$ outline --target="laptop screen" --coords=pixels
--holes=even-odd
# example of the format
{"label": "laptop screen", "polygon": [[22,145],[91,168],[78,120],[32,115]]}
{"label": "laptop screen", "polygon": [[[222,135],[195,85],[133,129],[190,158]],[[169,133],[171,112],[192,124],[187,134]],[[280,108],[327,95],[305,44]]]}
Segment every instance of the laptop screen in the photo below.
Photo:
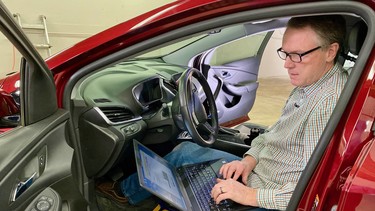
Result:
{"label": "laptop screen", "polygon": [[171,204],[177,208],[183,210],[188,210],[182,194],[181,190],[177,181],[175,173],[172,166],[159,156],[158,155],[136,141],[134,141],[134,145],[137,165],[137,169],[140,182],[140,185],[144,188],[160,198]]}

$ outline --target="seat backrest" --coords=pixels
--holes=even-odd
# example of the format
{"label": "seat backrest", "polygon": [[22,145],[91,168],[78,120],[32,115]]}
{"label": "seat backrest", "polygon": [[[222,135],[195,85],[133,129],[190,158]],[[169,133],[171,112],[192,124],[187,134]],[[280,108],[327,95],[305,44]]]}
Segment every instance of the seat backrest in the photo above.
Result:
{"label": "seat backrest", "polygon": [[367,26],[364,21],[358,21],[357,24],[356,22],[350,32],[348,39],[348,44],[349,52],[352,54],[357,56],[358,55],[361,48],[365,39],[367,32]]}
{"label": "seat backrest", "polygon": [[340,60],[339,61],[341,60],[344,67],[348,72],[350,74],[355,63],[358,55],[364,42],[367,32],[367,26],[365,22],[361,20],[361,21],[356,22],[350,30],[350,32],[347,39],[346,46],[346,50],[341,54],[342,56]]}

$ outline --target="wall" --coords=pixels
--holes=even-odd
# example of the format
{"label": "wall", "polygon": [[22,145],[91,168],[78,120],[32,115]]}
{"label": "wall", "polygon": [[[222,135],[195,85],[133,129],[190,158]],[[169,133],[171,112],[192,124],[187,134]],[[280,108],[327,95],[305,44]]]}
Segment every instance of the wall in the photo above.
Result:
{"label": "wall", "polygon": [[[51,52],[53,54],[67,48],[80,41],[92,35],[105,29],[165,4],[172,2],[174,0],[113,0],[109,1],[101,0],[96,1],[88,0],[32,0],[3,0],[3,2],[8,8],[12,14],[20,14],[22,24],[41,24],[40,16],[45,15],[47,22],[47,29],[49,33],[50,44],[52,45]],[[14,52],[13,46],[4,44],[4,37],[0,34],[0,44],[1,46],[0,57],[6,58],[5,63],[3,58],[0,67],[0,78],[4,77],[6,73],[16,70],[19,65],[14,63],[14,61],[19,61],[18,54]],[[45,37],[42,30],[24,30],[33,43],[45,43]],[[38,49],[43,58],[49,57],[46,49]]]}
{"label": "wall", "polygon": [[264,51],[264,56],[262,57],[268,60],[262,60],[260,66],[259,78],[267,78],[271,77],[284,78],[288,78],[288,74],[284,67],[283,68],[284,63],[285,62],[278,57],[276,50],[281,47],[282,42],[282,38],[284,31],[284,29],[279,29],[274,32],[269,42]]}

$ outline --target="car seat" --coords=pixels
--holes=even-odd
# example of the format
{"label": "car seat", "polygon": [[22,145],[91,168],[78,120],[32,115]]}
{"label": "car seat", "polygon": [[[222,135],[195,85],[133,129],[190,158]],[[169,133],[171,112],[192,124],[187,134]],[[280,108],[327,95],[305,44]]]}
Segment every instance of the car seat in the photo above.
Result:
{"label": "car seat", "polygon": [[354,24],[349,33],[346,45],[346,49],[344,53],[342,55],[344,59],[343,65],[345,69],[347,69],[349,75],[360,51],[365,39],[367,32],[367,26],[365,22],[361,20]]}

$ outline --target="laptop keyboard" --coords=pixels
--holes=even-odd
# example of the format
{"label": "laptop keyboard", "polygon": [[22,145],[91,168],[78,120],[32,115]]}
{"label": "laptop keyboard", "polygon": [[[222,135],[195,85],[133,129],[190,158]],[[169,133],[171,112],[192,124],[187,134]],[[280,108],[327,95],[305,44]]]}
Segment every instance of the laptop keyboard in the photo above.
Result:
{"label": "laptop keyboard", "polygon": [[215,203],[211,197],[211,191],[213,187],[216,183],[217,176],[213,170],[208,163],[203,163],[191,166],[185,166],[185,173],[189,180],[198,202],[202,210],[219,210],[224,211],[231,210],[229,202],[225,200],[218,204]]}

